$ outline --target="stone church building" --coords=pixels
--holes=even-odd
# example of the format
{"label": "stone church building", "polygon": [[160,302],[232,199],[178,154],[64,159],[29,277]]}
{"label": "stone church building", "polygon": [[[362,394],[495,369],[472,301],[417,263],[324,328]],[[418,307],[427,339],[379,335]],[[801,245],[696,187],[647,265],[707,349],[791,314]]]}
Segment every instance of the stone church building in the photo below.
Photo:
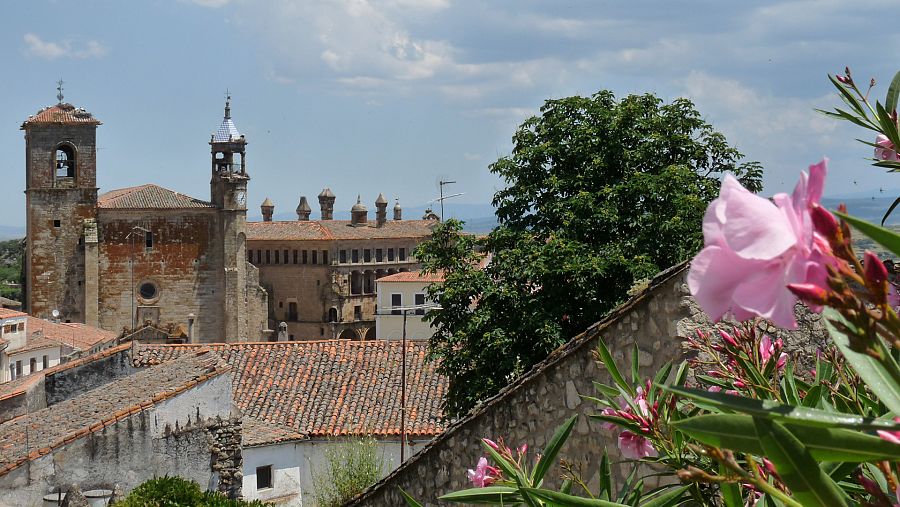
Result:
{"label": "stone church building", "polygon": [[118,332],[148,323],[158,326],[184,325],[194,342],[266,341],[267,337],[267,292],[259,286],[258,269],[246,260],[246,194],[249,177],[246,165],[246,141],[231,119],[229,96],[222,123],[211,139],[211,175],[209,200],[198,199],[152,184],[97,193],[96,131],[101,122],[85,110],[63,102],[61,93],[58,104],[42,109],[23,123],[26,149],[26,209],[27,229],[24,296],[25,310],[36,317],[83,323]]}

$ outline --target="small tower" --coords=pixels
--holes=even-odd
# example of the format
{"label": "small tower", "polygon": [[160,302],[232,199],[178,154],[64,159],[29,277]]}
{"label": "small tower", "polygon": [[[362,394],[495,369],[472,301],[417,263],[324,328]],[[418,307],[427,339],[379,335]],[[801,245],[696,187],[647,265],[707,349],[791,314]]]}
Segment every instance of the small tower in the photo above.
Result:
{"label": "small tower", "polygon": [[386,210],[388,202],[384,196],[380,193],[375,202],[376,210],[376,221],[377,227],[381,227],[385,224],[386,220]]}
{"label": "small tower", "polygon": [[361,196],[358,196],[357,203],[352,206],[351,211],[351,225],[356,226],[363,226],[367,225],[367,208],[361,202]]}
{"label": "small tower", "polygon": [[296,212],[298,216],[298,220],[303,221],[308,221],[312,210],[305,196],[301,196],[299,203],[296,209]]}
{"label": "small tower", "polygon": [[321,220],[333,220],[333,210],[336,197],[330,188],[326,188],[317,196],[320,204],[321,216]]}
{"label": "small tower", "polygon": [[424,220],[430,220],[439,221],[440,217],[434,212],[430,206],[426,208],[425,213],[422,218]]}
{"label": "small tower", "polygon": [[396,202],[394,207],[393,208],[393,219],[396,220],[402,220],[402,210],[401,206],[399,202],[399,198],[396,198]]}
{"label": "small tower", "polygon": [[273,217],[274,209],[274,205],[272,201],[267,197],[261,205],[261,212],[263,217],[263,221],[267,222],[271,222]]}

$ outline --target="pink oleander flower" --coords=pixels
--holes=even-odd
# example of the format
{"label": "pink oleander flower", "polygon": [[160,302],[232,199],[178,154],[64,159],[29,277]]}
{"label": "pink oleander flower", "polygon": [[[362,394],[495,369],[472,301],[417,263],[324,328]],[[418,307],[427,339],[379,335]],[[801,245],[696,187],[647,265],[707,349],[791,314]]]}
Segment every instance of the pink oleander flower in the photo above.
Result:
{"label": "pink oleander flower", "polygon": [[776,353],[780,352],[777,360],[776,367],[777,370],[781,370],[786,363],[788,357],[786,353],[782,352],[783,344],[780,338],[773,343],[771,339],[768,335],[763,335],[763,338],[760,340],[759,351],[762,364],[764,367],[768,362]]}
{"label": "pink oleander flower", "polygon": [[[880,438],[889,442],[896,444],[900,444],[900,431],[894,431],[878,430],[877,433]],[[900,423],[900,417],[895,417],[893,421]]]}
{"label": "pink oleander flower", "polygon": [[[792,194],[775,194],[772,202],[749,192],[731,174],[725,177],[718,197],[708,206],[703,223],[705,247],[692,261],[688,278],[689,289],[706,313],[718,321],[729,309],[737,320],[746,320],[755,316],[767,318],[780,327],[795,328],[794,306],[798,298],[786,287],[790,284],[807,283],[826,286],[826,265],[835,263],[827,239],[815,232],[810,214],[811,206],[818,204],[822,194],[827,167],[827,159],[809,167],[809,173],[803,172]],[[821,307],[809,306],[815,311],[821,311]]]}
{"label": "pink oleander flower", "polygon": [[875,144],[879,146],[874,151],[874,157],[879,160],[900,161],[900,157],[892,143],[888,137],[880,133],[876,138]]}
{"label": "pink oleander flower", "polygon": [[489,486],[497,480],[497,471],[494,467],[488,466],[486,457],[481,457],[478,462],[475,470],[468,469],[467,476],[475,487],[485,487]]}
{"label": "pink oleander flower", "polygon": [[646,457],[657,457],[659,454],[647,438],[626,430],[621,433],[618,438],[618,446],[621,452],[622,456],[628,459],[637,460]]}

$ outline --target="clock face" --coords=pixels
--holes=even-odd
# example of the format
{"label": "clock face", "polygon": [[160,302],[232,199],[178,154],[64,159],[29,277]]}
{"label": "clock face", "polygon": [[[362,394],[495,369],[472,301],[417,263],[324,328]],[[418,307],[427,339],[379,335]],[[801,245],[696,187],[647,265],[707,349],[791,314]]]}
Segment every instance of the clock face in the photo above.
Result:
{"label": "clock face", "polygon": [[238,204],[241,205],[245,205],[246,197],[245,193],[243,191],[239,191],[236,195],[236,199]]}

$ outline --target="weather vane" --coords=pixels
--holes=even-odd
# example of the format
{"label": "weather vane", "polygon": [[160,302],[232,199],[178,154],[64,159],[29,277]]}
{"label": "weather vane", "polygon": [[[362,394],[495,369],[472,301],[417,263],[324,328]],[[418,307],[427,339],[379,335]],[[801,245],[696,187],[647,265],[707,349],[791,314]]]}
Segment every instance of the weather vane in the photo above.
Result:
{"label": "weather vane", "polygon": [[58,84],[57,89],[58,90],[57,97],[59,103],[62,103],[64,97],[63,92],[63,87],[64,81],[60,78],[58,82],[56,83]]}

